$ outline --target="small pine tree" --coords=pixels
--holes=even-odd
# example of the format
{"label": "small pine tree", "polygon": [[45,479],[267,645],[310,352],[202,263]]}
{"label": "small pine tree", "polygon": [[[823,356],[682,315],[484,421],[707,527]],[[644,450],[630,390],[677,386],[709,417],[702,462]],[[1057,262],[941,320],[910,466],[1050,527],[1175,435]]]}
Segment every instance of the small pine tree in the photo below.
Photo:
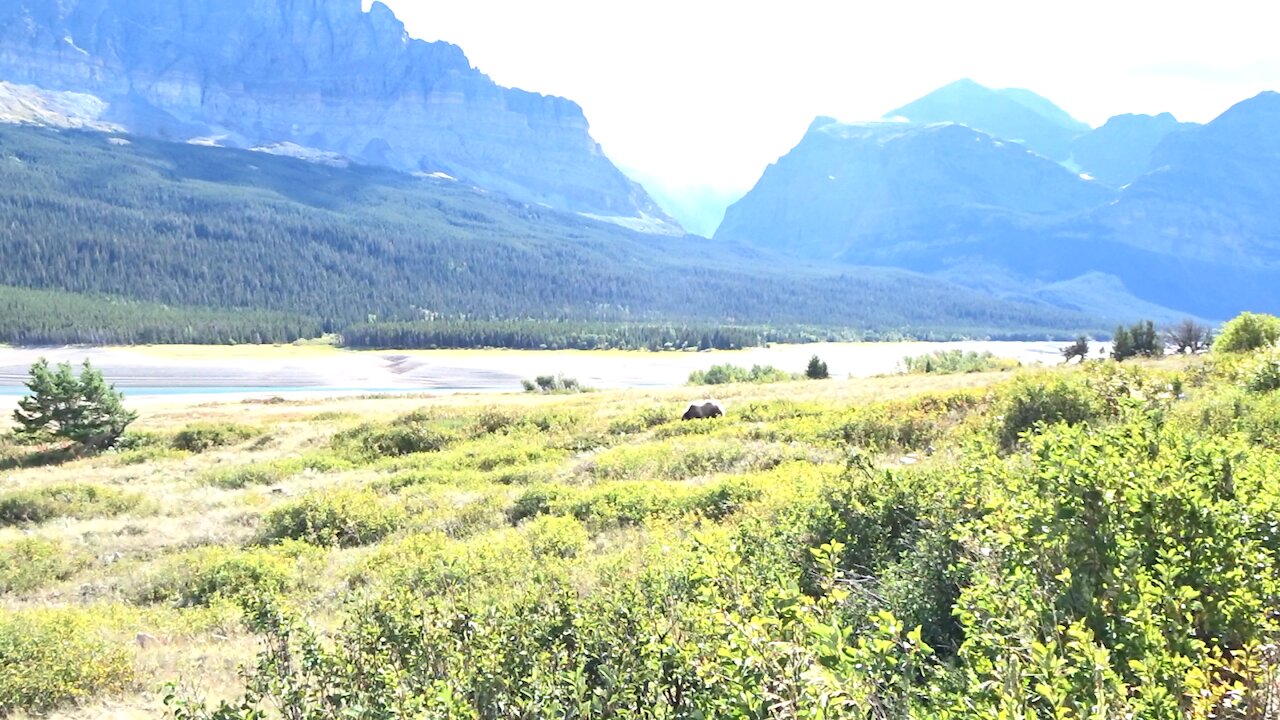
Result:
{"label": "small pine tree", "polygon": [[62,363],[52,370],[46,360],[42,358],[30,368],[30,377],[26,384],[30,394],[19,401],[19,408],[13,414],[18,425],[17,436],[35,442],[59,439],[69,440],[84,447],[99,449],[111,446],[137,417],[136,413],[126,410],[122,404],[123,396],[86,360],[78,377],[74,373],[70,363]]}
{"label": "small pine tree", "polygon": [[1118,361],[1122,361],[1136,355],[1133,339],[1129,329],[1123,326],[1117,327],[1113,337],[1111,357]]}
{"label": "small pine tree", "polygon": [[827,364],[814,354],[809,362],[805,374],[808,379],[828,379],[830,377]]}
{"label": "small pine tree", "polygon": [[1164,355],[1164,342],[1151,320],[1146,320],[1135,324],[1130,330],[1134,350],[1136,354],[1148,357],[1159,357]]}

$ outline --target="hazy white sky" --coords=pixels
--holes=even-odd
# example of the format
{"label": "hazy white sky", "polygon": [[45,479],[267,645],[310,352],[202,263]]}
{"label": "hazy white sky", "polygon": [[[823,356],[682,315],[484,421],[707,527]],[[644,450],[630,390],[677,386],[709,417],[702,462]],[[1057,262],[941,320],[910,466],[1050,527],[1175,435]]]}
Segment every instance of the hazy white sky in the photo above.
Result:
{"label": "hazy white sky", "polygon": [[1208,121],[1234,103],[1268,89],[1280,89],[1280,43],[1275,39],[1280,10],[1267,0],[1106,0],[882,1],[791,0],[785,3],[732,0],[384,0],[419,38],[460,44],[473,64],[501,84],[571,98],[583,106],[594,135],[615,163],[671,185],[745,189],[754,183],[766,165],[793,147],[815,115],[829,115],[845,120],[869,120],[953,80],[966,76],[992,87],[1029,87],[1093,126],[1118,113],[1170,111],[1183,120]]}

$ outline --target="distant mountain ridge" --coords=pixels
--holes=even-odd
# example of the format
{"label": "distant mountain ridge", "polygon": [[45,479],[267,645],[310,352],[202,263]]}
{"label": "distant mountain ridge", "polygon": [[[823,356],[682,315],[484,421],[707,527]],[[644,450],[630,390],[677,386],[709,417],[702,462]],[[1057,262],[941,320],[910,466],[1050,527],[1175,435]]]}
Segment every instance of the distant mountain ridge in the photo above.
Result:
{"label": "distant mountain ridge", "polygon": [[[1170,115],[1117,117],[1101,128],[1072,136],[1065,157],[1057,162],[1028,142],[1015,143],[955,120],[966,117],[991,127],[1006,114],[1025,119],[1012,98],[965,81],[905,107],[906,116],[927,117],[931,121],[848,125],[819,117],[794,149],[767,170],[754,188],[728,211],[715,239],[756,245],[802,257],[909,269],[1010,298],[1037,299],[1094,313],[1106,305],[1148,309],[1147,313],[1224,319],[1244,309],[1280,311],[1280,220],[1271,209],[1280,203],[1280,95],[1269,93],[1241,102],[1205,126],[1179,123]],[[952,114],[951,123],[934,122],[943,108]],[[974,99],[986,109],[964,105]]]}
{"label": "distant mountain ridge", "polygon": [[362,162],[408,171],[443,173],[520,200],[676,233],[680,231],[639,185],[629,180],[611,163],[591,137],[581,108],[570,100],[500,87],[471,66],[461,49],[448,43],[413,40],[389,8],[377,2],[365,13],[357,0],[11,0],[0,7],[0,80],[96,96],[108,105],[100,119],[140,134],[179,141],[202,137],[227,146],[246,147],[286,143],[337,153]]}
{"label": "distant mountain ridge", "polygon": [[1030,91],[1021,89],[993,90],[966,78],[938,89],[919,99],[885,114],[885,119],[903,119],[916,125],[940,122],[955,122],[1008,141],[1019,143],[1049,159],[1062,162],[1069,158],[1072,139],[1090,129],[1088,125],[1074,119],[1066,112],[1048,100]]}

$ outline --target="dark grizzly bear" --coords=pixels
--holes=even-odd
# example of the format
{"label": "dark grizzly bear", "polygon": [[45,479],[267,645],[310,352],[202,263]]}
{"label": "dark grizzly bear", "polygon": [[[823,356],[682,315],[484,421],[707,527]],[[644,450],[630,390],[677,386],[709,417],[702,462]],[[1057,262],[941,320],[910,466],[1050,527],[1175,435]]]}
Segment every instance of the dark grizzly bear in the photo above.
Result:
{"label": "dark grizzly bear", "polygon": [[691,403],[681,418],[684,420],[719,417],[724,415],[724,410],[722,405],[715,401],[708,401],[701,403]]}

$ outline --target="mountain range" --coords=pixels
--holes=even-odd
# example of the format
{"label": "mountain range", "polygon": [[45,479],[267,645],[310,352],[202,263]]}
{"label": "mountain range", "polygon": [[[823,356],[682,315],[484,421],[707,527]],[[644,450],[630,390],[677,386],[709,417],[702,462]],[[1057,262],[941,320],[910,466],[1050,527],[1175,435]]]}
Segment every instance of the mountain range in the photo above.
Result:
{"label": "mountain range", "polygon": [[864,124],[816,118],[793,150],[768,167],[746,196],[661,190],[662,201],[713,239],[688,236],[642,187],[613,165],[592,138],[583,109],[569,100],[496,85],[451,44],[413,39],[386,5],[355,0],[9,0],[0,6],[0,121],[45,127],[0,130],[0,203],[9,225],[0,229],[0,284],[198,308],[270,310],[330,328],[372,317],[400,320],[429,316],[630,320],[664,318],[718,322],[799,323],[933,334],[1064,334],[1134,319],[1225,318],[1245,309],[1280,310],[1280,223],[1270,211],[1280,193],[1280,96],[1269,93],[1244,101],[1205,126],[1180,122],[1171,115],[1119,115],[1095,130],[1036,93],[959,80]]}
{"label": "mountain range", "polygon": [[1270,208],[1280,196],[1280,94],[1265,93],[1237,104],[1205,126],[1179,122],[1170,115],[1117,117],[1091,131],[1048,101],[1023,91],[996,91],[962,80],[886,115],[889,121],[844,124],[825,117],[814,122],[796,147],[768,169],[747,196],[729,208],[715,239],[749,244],[819,261],[909,269],[1011,299],[1040,300],[1068,308],[1143,307],[1162,321],[1184,313],[1219,320],[1246,309],[1280,310],[1280,297],[1273,289],[1280,278],[1280,225]]}

